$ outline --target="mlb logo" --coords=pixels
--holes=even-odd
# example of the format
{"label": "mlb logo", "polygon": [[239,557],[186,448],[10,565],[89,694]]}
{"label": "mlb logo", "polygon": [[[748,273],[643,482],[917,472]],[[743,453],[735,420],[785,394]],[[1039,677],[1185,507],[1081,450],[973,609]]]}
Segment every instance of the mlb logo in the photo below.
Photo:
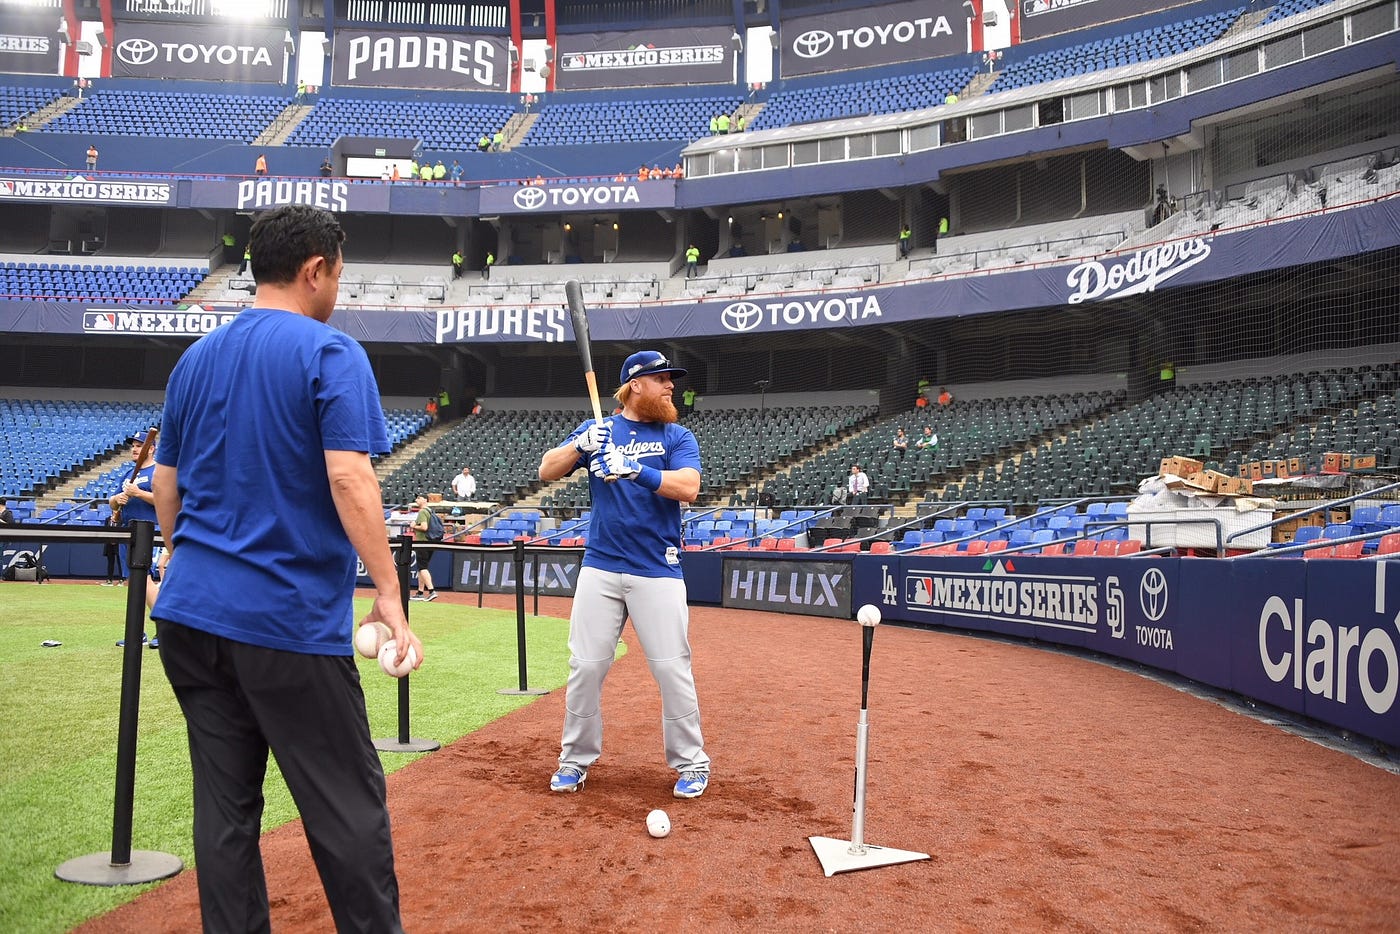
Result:
{"label": "mlb logo", "polygon": [[928,606],[932,604],[933,587],[931,578],[925,576],[911,575],[906,577],[905,588],[905,601],[907,605],[916,606]]}
{"label": "mlb logo", "polygon": [[15,196],[15,182],[12,180],[0,180],[0,196]]}
{"label": "mlb logo", "polygon": [[84,312],[84,331],[114,331],[116,327],[116,314],[108,312]]}

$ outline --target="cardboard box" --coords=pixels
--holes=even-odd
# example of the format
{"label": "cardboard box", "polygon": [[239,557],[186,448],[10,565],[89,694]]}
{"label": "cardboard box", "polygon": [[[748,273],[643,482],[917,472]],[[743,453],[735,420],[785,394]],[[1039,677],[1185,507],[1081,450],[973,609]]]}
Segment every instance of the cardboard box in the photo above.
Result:
{"label": "cardboard box", "polygon": [[428,493],[426,497],[429,502],[438,503],[443,502],[443,497],[441,493]]}
{"label": "cardboard box", "polygon": [[1276,477],[1276,466],[1277,462],[1271,459],[1259,462],[1260,470],[1260,475],[1259,479],[1270,479]]}
{"label": "cardboard box", "polygon": [[1256,461],[1251,461],[1246,464],[1248,468],[1247,478],[1251,480],[1258,480],[1263,479],[1261,462]]}
{"label": "cardboard box", "polygon": [[1374,470],[1376,467],[1376,455],[1372,454],[1367,455],[1353,454],[1351,460],[1351,469],[1356,470]]}
{"label": "cardboard box", "polygon": [[1204,490],[1221,495],[1238,495],[1245,493],[1252,492],[1252,481],[1239,477],[1235,477],[1213,470],[1205,470],[1193,474],[1186,479],[1190,484]]}
{"label": "cardboard box", "polygon": [[1288,474],[1291,476],[1302,476],[1306,470],[1306,466],[1304,458],[1300,457],[1292,457],[1288,459]]}
{"label": "cardboard box", "polygon": [[1162,458],[1159,468],[1159,474],[1165,475],[1170,474],[1186,478],[1193,474],[1201,472],[1204,468],[1203,462],[1187,457],[1177,455]]}
{"label": "cardboard box", "polygon": [[1343,472],[1342,462],[1343,454],[1339,452],[1324,452],[1323,456],[1322,471],[1325,474],[1336,474]]}

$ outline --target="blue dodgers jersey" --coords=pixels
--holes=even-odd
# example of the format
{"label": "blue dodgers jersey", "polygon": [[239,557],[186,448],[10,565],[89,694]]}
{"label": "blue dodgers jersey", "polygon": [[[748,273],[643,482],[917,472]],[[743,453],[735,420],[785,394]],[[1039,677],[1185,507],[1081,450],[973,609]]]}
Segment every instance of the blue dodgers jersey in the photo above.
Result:
{"label": "blue dodgers jersey", "polygon": [[[583,566],[646,577],[683,577],[680,560],[681,542],[681,507],[679,502],[663,497],[628,480],[607,483],[589,473],[589,482],[593,508]],[[661,470],[691,468],[701,471],[700,449],[692,431],[677,424],[634,422],[617,415],[605,419],[611,424],[613,445],[638,463]],[[581,455],[575,467],[587,469],[587,459]],[[572,433],[571,439],[581,433],[587,421]]]}
{"label": "blue dodgers jersey", "polygon": [[[128,524],[134,521],[147,521],[158,525],[154,506],[144,500],[131,496],[122,508],[122,524]],[[138,471],[132,479],[141,490],[151,492],[154,472],[154,464]]]}
{"label": "blue dodgers jersey", "polygon": [[324,450],[385,453],[389,447],[377,385],[364,350],[350,337],[312,319],[286,311],[253,308],[192,344],[177,364],[169,381],[157,463],[175,468],[182,505],[173,538],[175,547],[153,616],[254,645],[309,654],[350,655],[356,559],[333,502],[324,459]]}

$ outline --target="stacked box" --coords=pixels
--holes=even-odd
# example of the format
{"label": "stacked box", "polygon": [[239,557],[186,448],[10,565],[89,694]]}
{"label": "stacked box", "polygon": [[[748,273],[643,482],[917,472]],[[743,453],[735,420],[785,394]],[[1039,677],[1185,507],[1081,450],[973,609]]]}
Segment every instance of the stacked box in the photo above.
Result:
{"label": "stacked box", "polygon": [[1353,454],[1351,460],[1351,468],[1354,470],[1375,470],[1377,459],[1375,454],[1364,455],[1358,454]]}
{"label": "stacked box", "polygon": [[1345,455],[1340,452],[1324,452],[1322,470],[1323,474],[1337,474],[1343,472],[1344,468],[1342,464],[1343,457],[1347,457],[1349,466],[1350,461],[1349,455]]}
{"label": "stacked box", "polygon": [[1159,469],[1159,475],[1171,474],[1185,478],[1200,472],[1205,468],[1203,462],[1192,458],[1178,455],[1161,458]]}

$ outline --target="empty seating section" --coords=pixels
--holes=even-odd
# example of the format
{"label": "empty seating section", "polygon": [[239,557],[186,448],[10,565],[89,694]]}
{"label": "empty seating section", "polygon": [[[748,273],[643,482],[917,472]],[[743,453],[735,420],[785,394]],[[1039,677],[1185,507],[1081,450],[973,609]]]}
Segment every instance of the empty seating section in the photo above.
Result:
{"label": "empty seating section", "polygon": [[1103,417],[997,464],[981,466],[941,499],[1009,498],[1021,504],[1043,499],[1132,492],[1144,477],[1155,474],[1161,457],[1168,453],[1185,454],[1205,461],[1208,467],[1232,474],[1241,461],[1271,458],[1302,457],[1308,471],[1319,470],[1323,451],[1355,449],[1400,455],[1400,433],[1396,429],[1394,396],[1381,396],[1337,415],[1325,414],[1328,409],[1357,405],[1361,397],[1395,385],[1400,373],[1394,364],[1280,376],[1268,379],[1232,380],[1178,387],[1138,403],[1106,413]]}
{"label": "empty seating section", "polygon": [[22,496],[97,458],[126,447],[132,434],[158,423],[161,406],[148,403],[98,403],[78,401],[41,401],[0,399],[0,496]]}
{"label": "empty seating section", "polygon": [[586,145],[631,142],[653,142],[663,140],[690,141],[709,136],[711,119],[721,113],[733,114],[743,101],[736,95],[626,101],[595,100],[544,105],[521,145],[532,146]]}
{"label": "empty seating section", "polygon": [[977,72],[970,66],[918,74],[886,77],[862,81],[848,81],[788,89],[774,93],[752,124],[751,130],[768,129],[819,121],[923,109],[943,104],[949,94],[961,93]]}
{"label": "empty seating section", "polygon": [[1148,61],[1181,53],[1215,41],[1236,21],[1246,8],[1240,7],[1161,26],[1060,49],[1033,54],[1023,60],[1009,63],[1003,72],[988,88],[988,93],[1005,91],[1111,68]]}
{"label": "empty seating section", "polygon": [[100,89],[89,94],[81,103],[42,127],[43,131],[82,134],[237,140],[250,143],[259,136],[287,105],[285,97]]}
{"label": "empty seating section", "polygon": [[289,137],[288,145],[329,146],[341,136],[385,137],[421,140],[426,153],[460,154],[477,151],[480,136],[491,137],[505,126],[515,108],[511,105],[465,100],[376,100],[323,97]]}
{"label": "empty seating section", "polygon": [[119,301],[137,304],[163,304],[179,301],[208,276],[207,270],[188,266],[173,267],[120,264],[47,264],[35,262],[4,262],[0,267],[0,299],[51,301]]}
{"label": "empty seating section", "polygon": [[[768,481],[765,488],[781,506],[831,502],[834,487],[845,487],[852,464],[860,463],[870,479],[869,502],[878,503],[906,497],[915,486],[925,485],[947,473],[958,472],[1029,441],[1049,428],[1064,425],[1109,405],[1114,399],[1108,392],[961,402],[947,408],[932,407],[904,412],[886,418],[856,436]],[[910,441],[906,453],[900,456],[891,445],[897,428],[904,428]],[[937,446],[929,448],[917,446],[926,426],[938,439]]]}
{"label": "empty seating section", "polygon": [[1332,0],[1283,0],[1274,6],[1263,20],[1260,25],[1266,25],[1277,21],[1330,3]]}
{"label": "empty seating section", "polygon": [[23,117],[47,106],[60,97],[61,91],[50,88],[14,86],[0,86],[0,127],[7,127],[20,121]]}
{"label": "empty seating section", "polygon": [[[97,501],[91,508],[105,510],[105,504],[100,502],[118,491],[131,472],[130,464],[125,462],[105,471],[98,477],[78,486],[73,495],[82,502]],[[396,447],[431,423],[430,417],[419,411],[397,409],[384,411],[390,443]],[[159,407],[155,407],[155,413],[148,418],[159,420]]]}
{"label": "empty seating section", "polygon": [[465,419],[453,426],[427,450],[421,452],[397,469],[381,484],[386,503],[407,503],[420,493],[440,493],[452,500],[450,482],[465,467],[470,467],[478,482],[477,499],[484,502],[513,502],[538,485],[537,471],[541,453],[559,443],[588,415],[583,411],[548,410],[526,411],[502,411],[485,412]]}

